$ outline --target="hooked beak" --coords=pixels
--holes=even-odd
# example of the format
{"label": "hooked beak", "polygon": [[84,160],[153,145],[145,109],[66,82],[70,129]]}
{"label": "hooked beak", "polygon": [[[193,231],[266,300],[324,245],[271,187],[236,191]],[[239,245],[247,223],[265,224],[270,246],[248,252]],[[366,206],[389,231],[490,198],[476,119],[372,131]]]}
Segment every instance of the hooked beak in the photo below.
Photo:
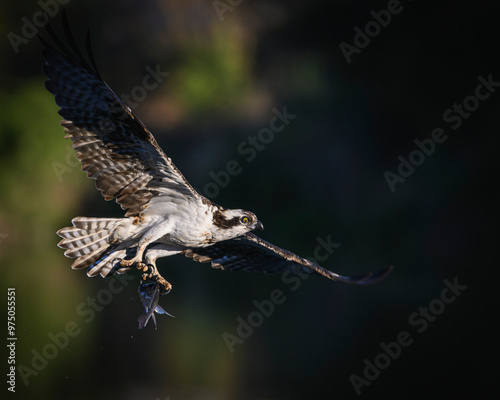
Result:
{"label": "hooked beak", "polygon": [[254,229],[258,230],[262,230],[260,231],[264,230],[264,228],[263,224],[259,221],[256,221],[258,222],[254,225]]}

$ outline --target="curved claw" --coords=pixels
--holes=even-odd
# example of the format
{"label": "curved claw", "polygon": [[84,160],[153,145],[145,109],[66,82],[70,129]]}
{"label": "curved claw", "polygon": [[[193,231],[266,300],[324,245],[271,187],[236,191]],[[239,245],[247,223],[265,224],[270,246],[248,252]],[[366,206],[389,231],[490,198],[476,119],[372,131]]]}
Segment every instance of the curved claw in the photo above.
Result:
{"label": "curved claw", "polygon": [[160,288],[160,295],[165,295],[167,294],[171,291],[172,287],[173,286],[160,275],[158,274],[155,278],[156,282],[159,284]]}
{"label": "curved claw", "polygon": [[167,294],[172,290],[172,285],[164,278],[160,275],[155,265],[153,264],[147,264],[141,263],[136,267],[140,270],[144,272],[141,278],[143,282],[144,281],[150,280],[158,284],[159,295],[163,295]]}

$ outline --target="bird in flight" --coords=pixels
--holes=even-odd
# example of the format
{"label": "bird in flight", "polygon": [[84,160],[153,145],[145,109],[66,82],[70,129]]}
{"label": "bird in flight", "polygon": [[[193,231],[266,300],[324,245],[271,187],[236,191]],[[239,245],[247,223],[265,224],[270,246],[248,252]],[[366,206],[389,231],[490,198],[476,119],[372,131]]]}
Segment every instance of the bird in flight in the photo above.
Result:
{"label": "bird in flight", "polygon": [[48,79],[44,85],[55,97],[62,119],[61,123],[88,177],[96,180],[96,187],[108,201],[114,199],[126,212],[123,218],[75,217],[71,226],[60,229],[57,233],[62,239],[57,245],[65,250],[66,257],[74,258],[72,269],[87,269],[87,275],[107,277],[136,268],[142,272],[139,294],[146,311],[139,319],[139,328],[144,327],[152,315],[156,312],[160,314],[166,313],[158,304],[159,294],[167,294],[173,287],[159,272],[156,263],[158,258],[181,254],[199,262],[210,262],[212,267],[233,271],[238,270],[278,273],[287,271],[318,274],[335,281],[357,284],[370,284],[381,280],[389,274],[393,267],[357,276],[343,276],[330,271],[313,262],[265,241],[251,232],[263,229],[263,225],[254,213],[240,209],[227,209],[211,201],[196,191],[159,146],[152,134],[102,79],[96,67],[88,35],[85,56],[76,44],[64,15],[63,26],[67,41],[60,40],[51,27],[45,27],[52,43],[42,38],[44,60],[43,70]]}

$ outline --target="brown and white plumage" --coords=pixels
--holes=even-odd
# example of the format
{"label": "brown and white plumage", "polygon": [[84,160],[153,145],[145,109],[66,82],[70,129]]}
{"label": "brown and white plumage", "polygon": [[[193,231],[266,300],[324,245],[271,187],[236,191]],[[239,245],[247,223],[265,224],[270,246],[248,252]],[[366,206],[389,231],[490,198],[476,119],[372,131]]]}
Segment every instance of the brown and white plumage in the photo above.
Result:
{"label": "brown and white plumage", "polygon": [[223,269],[267,272],[300,271],[316,273],[337,281],[362,284],[378,281],[391,272],[389,268],[374,274],[351,277],[338,275],[292,253],[262,240],[249,231],[263,227],[254,214],[243,210],[228,210],[214,203],[197,193],[158,145],[153,136],[125,103],[121,101],[101,78],[95,66],[90,48],[90,40],[87,44],[88,62],[73,41],[65,16],[63,23],[69,47],[60,41],[49,26],[47,31],[55,45],[43,40],[45,64],[43,69],[48,78],[46,88],[54,95],[63,119],[61,123],[88,177],[96,180],[96,187],[107,200],[115,199],[126,212],[124,218],[97,218],[77,217],[72,220],[73,226],[59,230],[58,235],[62,237],[59,246],[66,249],[65,255],[76,259],[72,266],[76,269],[88,268],[88,276],[98,275],[109,276],[116,272],[122,273],[133,267],[145,268],[145,264],[154,270],[149,276],[169,287],[157,272],[155,263],[158,258],[181,253],[200,262],[211,261],[212,266]]}
{"label": "brown and white plumage", "polygon": [[247,233],[239,237],[230,240],[219,242],[209,247],[186,250],[185,255],[199,262],[211,262],[212,267],[233,271],[241,270],[254,272],[277,273],[292,272],[315,273],[336,281],[347,283],[365,284],[374,283],[386,277],[391,272],[392,266],[375,273],[368,273],[356,276],[345,276],[337,274],[323,268],[314,262],[303,258],[287,250],[278,247],[260,238],[252,233]]}
{"label": "brown and white plumage", "polygon": [[[52,37],[60,47],[60,51],[44,41],[45,48],[43,52],[45,60],[44,71],[49,79],[45,82],[46,87],[55,97],[56,103],[61,107],[59,114],[64,118],[61,123],[67,133],[66,137],[71,139],[78,158],[82,164],[82,169],[91,178],[96,179],[96,186],[106,200],[115,199],[124,210],[128,210],[125,216],[136,216],[142,212],[151,198],[155,196],[166,197],[166,202],[171,197],[185,196],[200,197],[158,145],[154,137],[133,114],[130,108],[115,95],[105,82],[101,80],[98,72],[93,64],[87,63],[75,44],[70,51],[57,38],[49,28]],[[66,24],[67,38],[71,37]],[[75,42],[70,38],[70,44]]]}

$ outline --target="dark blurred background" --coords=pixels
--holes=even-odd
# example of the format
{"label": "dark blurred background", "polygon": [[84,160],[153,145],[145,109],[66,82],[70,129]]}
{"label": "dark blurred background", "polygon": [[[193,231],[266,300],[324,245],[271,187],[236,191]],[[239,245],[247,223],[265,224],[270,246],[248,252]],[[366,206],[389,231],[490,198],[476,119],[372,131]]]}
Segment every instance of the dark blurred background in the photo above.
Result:
{"label": "dark blurred background", "polygon": [[[53,15],[50,23],[61,33],[61,5],[53,0],[2,2],[0,21],[0,275],[6,304],[8,287],[16,288],[16,395],[20,398],[59,399],[254,399],[363,398],[490,398],[499,375],[496,326],[498,312],[493,275],[497,267],[495,219],[497,177],[492,171],[498,148],[500,89],[492,84],[488,100],[465,100],[472,112],[453,110],[454,122],[446,121],[442,114],[475,93],[479,76],[500,83],[498,5],[490,2],[354,1],[195,1],[124,0],[119,2],[71,0],[65,6],[75,38],[81,46],[90,27],[96,61],[104,79],[118,95],[134,95],[135,111],[190,182],[204,195],[208,183],[234,159],[242,169],[212,200],[224,206],[253,210],[266,225],[261,237],[304,256],[313,256],[320,237],[342,245],[321,264],[341,274],[356,274],[394,265],[394,271],[384,282],[366,288],[339,284],[314,276],[293,286],[278,276],[222,272],[180,257],[159,260],[159,267],[175,289],[160,302],[176,319],[160,315],[157,328],[137,329],[137,318],[143,310],[137,295],[138,279],[117,281],[86,277],[84,271],[72,271],[54,233],[76,216],[123,216],[118,204],[104,201],[78,165],[60,126],[54,99],[43,87],[41,46],[28,27],[44,5]],[[384,173],[397,173],[401,159],[418,149],[414,141],[429,139],[434,129],[441,128],[448,138],[391,192]],[[278,288],[287,299],[230,352],[223,334],[237,335],[238,325]],[[275,110],[285,109],[296,117],[250,161],[237,148],[269,124]],[[356,32],[389,7],[398,11],[382,29],[371,23],[372,38],[347,61],[339,45],[353,45]],[[411,341],[388,366],[381,345],[396,341],[406,331]],[[170,73],[153,91],[141,91],[148,67]],[[447,281],[460,284],[460,295],[450,302],[451,292],[444,292],[449,305],[440,300]],[[383,368],[378,374],[365,365],[376,362]],[[8,373],[7,354],[1,370]],[[429,308],[426,327],[422,312]]]}

